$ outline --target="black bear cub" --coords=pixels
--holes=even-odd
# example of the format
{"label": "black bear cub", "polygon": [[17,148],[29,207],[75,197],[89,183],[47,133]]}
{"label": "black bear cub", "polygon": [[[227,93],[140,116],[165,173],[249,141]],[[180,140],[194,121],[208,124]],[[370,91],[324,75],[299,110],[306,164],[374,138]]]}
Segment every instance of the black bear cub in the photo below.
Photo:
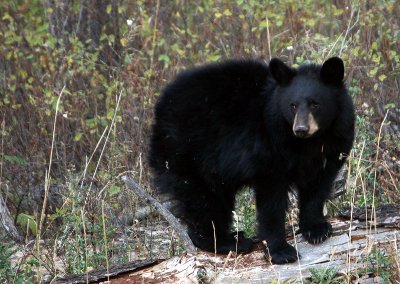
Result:
{"label": "black bear cub", "polygon": [[252,249],[252,241],[241,233],[237,235],[231,232],[235,195],[243,186],[250,186],[255,190],[259,239],[267,242],[266,253],[273,263],[283,263],[296,261],[298,257],[296,250],[285,240],[285,212],[287,208],[288,192],[294,188],[298,191],[300,212],[299,225],[301,233],[308,242],[316,245],[331,236],[332,227],[323,216],[323,204],[329,196],[332,184],[351,149],[354,136],[354,110],[352,101],[343,82],[344,66],[340,58],[332,57],[321,65],[304,64],[297,68],[291,68],[278,59],[272,59],[268,65],[254,60],[230,61],[202,66],[183,72],[164,89],[155,108],[155,119],[150,145],[149,162],[153,172],[155,185],[159,193],[167,194],[175,200],[177,205],[174,212],[187,226],[189,235],[195,245],[201,249],[219,253],[226,253],[230,251],[247,252]]}

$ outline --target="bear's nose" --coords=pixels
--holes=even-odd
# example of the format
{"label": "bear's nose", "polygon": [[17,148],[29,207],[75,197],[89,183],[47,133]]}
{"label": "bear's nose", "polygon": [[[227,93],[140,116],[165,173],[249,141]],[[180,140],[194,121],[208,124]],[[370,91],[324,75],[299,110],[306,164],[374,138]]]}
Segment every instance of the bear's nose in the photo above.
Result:
{"label": "bear's nose", "polygon": [[309,131],[308,127],[307,127],[303,125],[299,125],[301,126],[296,126],[294,130],[295,137],[296,136],[300,138],[304,138],[308,136],[308,131]]}

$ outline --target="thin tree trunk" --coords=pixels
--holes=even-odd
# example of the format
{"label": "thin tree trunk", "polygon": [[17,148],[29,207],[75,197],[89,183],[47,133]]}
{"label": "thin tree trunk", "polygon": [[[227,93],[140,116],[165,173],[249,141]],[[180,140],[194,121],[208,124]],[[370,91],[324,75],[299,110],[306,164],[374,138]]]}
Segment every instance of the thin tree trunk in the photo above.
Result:
{"label": "thin tree trunk", "polygon": [[16,228],[14,224],[13,220],[9,211],[2,196],[0,194],[0,220],[2,225],[6,232],[14,241],[21,242],[22,238]]}

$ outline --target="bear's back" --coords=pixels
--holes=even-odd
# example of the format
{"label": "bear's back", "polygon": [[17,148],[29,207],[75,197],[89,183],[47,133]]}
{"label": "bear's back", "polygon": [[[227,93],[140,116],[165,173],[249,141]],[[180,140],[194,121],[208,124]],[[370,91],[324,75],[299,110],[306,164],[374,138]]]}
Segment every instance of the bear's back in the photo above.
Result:
{"label": "bear's back", "polygon": [[275,87],[275,83],[269,76],[268,66],[262,62],[250,60],[240,61],[236,60],[206,65],[182,72],[176,79],[165,88],[156,106],[152,140],[150,146],[150,163],[153,168],[164,168],[166,161],[173,167],[179,171],[193,171],[192,167],[197,167],[196,171],[203,171],[202,167],[211,163],[220,168],[227,165],[217,165],[224,162],[221,156],[230,155],[229,160],[235,160],[238,167],[247,159],[254,147],[254,135],[262,135],[264,124],[264,116],[265,106]]}
{"label": "bear's back", "polygon": [[254,109],[253,104],[259,105],[264,103],[265,99],[261,94],[267,83],[268,75],[268,68],[266,64],[257,61],[247,60],[245,61],[229,61],[221,63],[215,63],[190,69],[179,74],[175,80],[166,87],[157,104],[155,114],[156,120],[166,116],[170,119],[172,119],[171,115],[175,115],[175,119],[180,121],[185,120],[190,120],[194,116],[201,117],[202,120],[209,118],[210,122],[216,119],[223,119],[223,117],[213,117],[213,114],[225,115],[228,120],[234,118],[235,114],[242,113],[247,111],[246,107],[250,107]]}

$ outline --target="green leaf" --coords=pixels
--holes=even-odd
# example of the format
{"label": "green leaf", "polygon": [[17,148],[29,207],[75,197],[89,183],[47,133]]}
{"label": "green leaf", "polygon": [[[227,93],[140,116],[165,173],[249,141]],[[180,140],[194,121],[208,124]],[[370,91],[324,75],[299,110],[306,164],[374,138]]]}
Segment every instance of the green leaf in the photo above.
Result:
{"label": "green leaf", "polygon": [[110,108],[107,113],[107,119],[110,120],[113,118],[115,111],[113,108]]}
{"label": "green leaf", "polygon": [[108,6],[107,4],[106,10],[107,14],[110,14],[112,9],[112,7],[110,3]]}
{"label": "green leaf", "polygon": [[2,20],[7,20],[12,24],[14,21],[14,19],[7,13],[6,12],[2,18]]}
{"label": "green leaf", "polygon": [[86,126],[90,128],[91,129],[93,129],[97,127],[97,120],[93,118],[88,118],[90,119],[86,119],[85,122]]}
{"label": "green leaf", "polygon": [[17,217],[17,224],[19,225],[23,228],[28,228],[34,236],[37,232],[37,224],[34,218],[34,216],[23,213],[20,213]]}
{"label": "green leaf", "polygon": [[387,77],[385,74],[383,74],[378,77],[381,82],[385,80]]}
{"label": "green leaf", "polygon": [[4,160],[5,160],[18,165],[26,165],[27,163],[27,161],[21,157],[17,156],[13,156],[5,155],[3,156]]}
{"label": "green leaf", "polygon": [[261,30],[265,29],[268,25],[267,21],[261,21],[259,25],[260,30]]}
{"label": "green leaf", "polygon": [[381,59],[380,55],[373,55],[372,60],[373,62],[379,64]]}
{"label": "green leaf", "polygon": [[121,190],[122,189],[118,186],[114,185],[110,187],[109,190],[109,195],[112,196],[118,194]]}
{"label": "green leaf", "polygon": [[385,105],[384,108],[385,110],[390,109],[395,109],[396,106],[395,103],[389,103]]}
{"label": "green leaf", "polygon": [[8,97],[4,97],[3,99],[3,103],[6,105],[10,104],[10,101]]}
{"label": "green leaf", "polygon": [[232,13],[229,9],[225,9],[227,10],[224,10],[223,14],[226,16],[231,16],[232,14]]}
{"label": "green leaf", "polygon": [[375,76],[378,71],[378,67],[375,67],[369,71],[369,75],[372,77]]}
{"label": "green leaf", "polygon": [[109,37],[108,38],[110,43],[114,43],[115,41],[115,36],[111,34],[107,36]]}
{"label": "green leaf", "polygon": [[169,56],[165,54],[161,54],[160,56],[159,54],[158,60],[164,62],[166,64],[167,64],[171,61],[170,60]]}
{"label": "green leaf", "polygon": [[121,38],[120,41],[121,44],[124,48],[127,44],[127,39],[125,38]]}
{"label": "green leaf", "polygon": [[213,54],[208,56],[208,61],[215,62],[213,61],[218,61],[221,57],[221,55],[217,54]]}
{"label": "green leaf", "polygon": [[344,10],[342,9],[336,9],[334,12],[334,16],[339,16],[343,14],[344,12]]}
{"label": "green leaf", "polygon": [[74,141],[76,142],[80,141],[82,137],[82,133],[81,132],[77,132],[74,137]]}

